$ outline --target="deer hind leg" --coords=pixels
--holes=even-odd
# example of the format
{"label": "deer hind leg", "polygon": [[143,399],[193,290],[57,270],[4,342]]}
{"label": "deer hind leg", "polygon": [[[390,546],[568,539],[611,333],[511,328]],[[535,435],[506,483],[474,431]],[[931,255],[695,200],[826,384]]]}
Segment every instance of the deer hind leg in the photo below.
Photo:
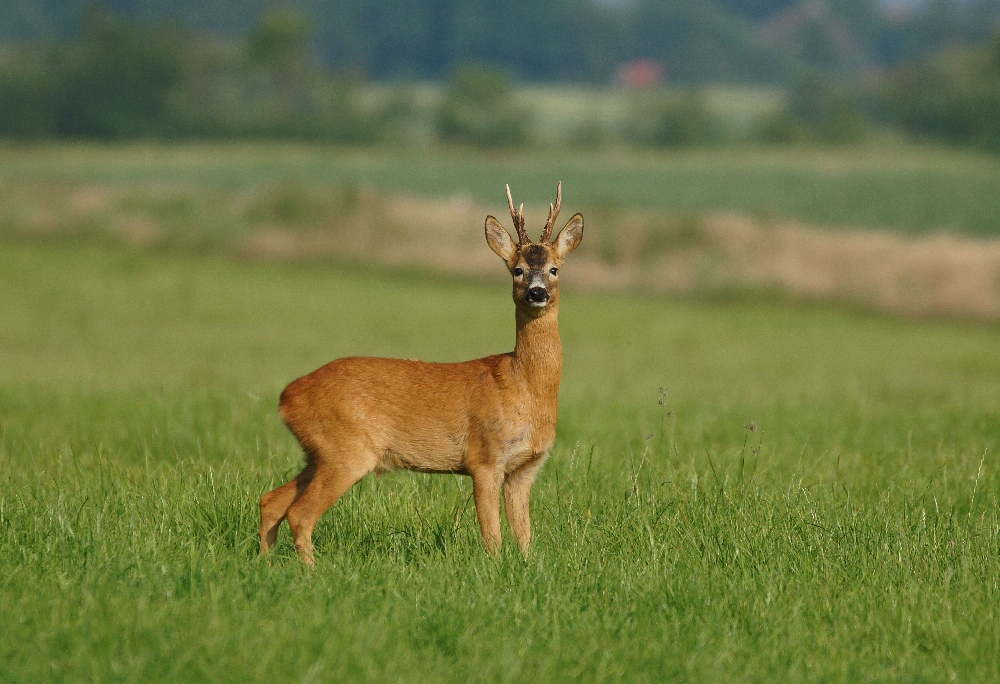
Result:
{"label": "deer hind leg", "polygon": [[526,553],[530,550],[531,536],[530,515],[529,511],[531,486],[543,460],[539,458],[506,475],[504,485],[504,497],[508,522],[522,552]]}
{"label": "deer hind leg", "polygon": [[309,565],[315,565],[312,538],[313,529],[321,516],[351,487],[374,469],[377,459],[358,444],[356,449],[351,449],[356,445],[343,443],[334,448],[319,449],[315,474],[302,492],[296,497],[287,510],[286,516],[292,532],[296,549],[303,561]]}
{"label": "deer hind leg", "polygon": [[263,495],[260,501],[260,510],[261,522],[259,531],[261,555],[267,554],[275,545],[280,524],[285,518],[288,508],[292,503],[305,489],[314,476],[316,470],[313,458],[309,454],[306,467],[293,479],[281,486]]}

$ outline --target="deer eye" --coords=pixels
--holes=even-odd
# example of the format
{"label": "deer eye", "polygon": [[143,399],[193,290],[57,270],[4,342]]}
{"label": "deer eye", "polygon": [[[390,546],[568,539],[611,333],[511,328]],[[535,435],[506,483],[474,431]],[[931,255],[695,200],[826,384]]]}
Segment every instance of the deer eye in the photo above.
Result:
{"label": "deer eye", "polygon": [[522,268],[518,267],[516,267],[513,271],[514,276],[518,276],[516,277],[522,276],[524,272]]}
{"label": "deer eye", "polygon": [[556,276],[558,273],[558,268],[553,267],[553,268],[550,269],[550,274],[554,276]]}

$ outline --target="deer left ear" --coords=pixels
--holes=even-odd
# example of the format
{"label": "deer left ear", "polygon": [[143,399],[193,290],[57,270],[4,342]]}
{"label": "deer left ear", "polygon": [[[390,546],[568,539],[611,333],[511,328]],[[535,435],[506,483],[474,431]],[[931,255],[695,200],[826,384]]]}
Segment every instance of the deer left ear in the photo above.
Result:
{"label": "deer left ear", "polygon": [[509,267],[513,266],[514,260],[516,256],[517,249],[508,233],[499,222],[499,221],[492,216],[487,216],[485,224],[485,231],[486,239],[491,249],[507,263]]}
{"label": "deer left ear", "polygon": [[582,214],[576,213],[568,222],[560,232],[554,242],[556,252],[559,258],[563,258],[577,248],[582,239],[584,227],[584,220]]}

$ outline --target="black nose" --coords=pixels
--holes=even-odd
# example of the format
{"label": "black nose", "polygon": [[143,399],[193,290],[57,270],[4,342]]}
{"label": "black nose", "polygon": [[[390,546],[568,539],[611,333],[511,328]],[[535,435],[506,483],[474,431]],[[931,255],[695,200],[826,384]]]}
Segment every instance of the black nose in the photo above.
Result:
{"label": "black nose", "polygon": [[544,287],[532,287],[527,290],[526,297],[526,301],[531,302],[545,302],[549,299],[549,295],[547,291]]}

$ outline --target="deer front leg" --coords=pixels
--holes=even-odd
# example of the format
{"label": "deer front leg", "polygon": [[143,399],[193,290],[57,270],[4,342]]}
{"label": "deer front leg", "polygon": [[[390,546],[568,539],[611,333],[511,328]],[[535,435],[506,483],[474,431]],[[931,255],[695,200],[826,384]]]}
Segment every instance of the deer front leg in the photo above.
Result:
{"label": "deer front leg", "polygon": [[530,492],[533,481],[543,459],[539,458],[506,475],[504,486],[504,496],[508,522],[517,539],[519,547],[523,553],[527,554],[530,548],[531,540],[530,513]]}
{"label": "deer front leg", "polygon": [[472,473],[475,504],[484,545],[489,553],[495,554],[499,552],[502,540],[501,535],[499,503],[500,475],[490,470],[485,469]]}

